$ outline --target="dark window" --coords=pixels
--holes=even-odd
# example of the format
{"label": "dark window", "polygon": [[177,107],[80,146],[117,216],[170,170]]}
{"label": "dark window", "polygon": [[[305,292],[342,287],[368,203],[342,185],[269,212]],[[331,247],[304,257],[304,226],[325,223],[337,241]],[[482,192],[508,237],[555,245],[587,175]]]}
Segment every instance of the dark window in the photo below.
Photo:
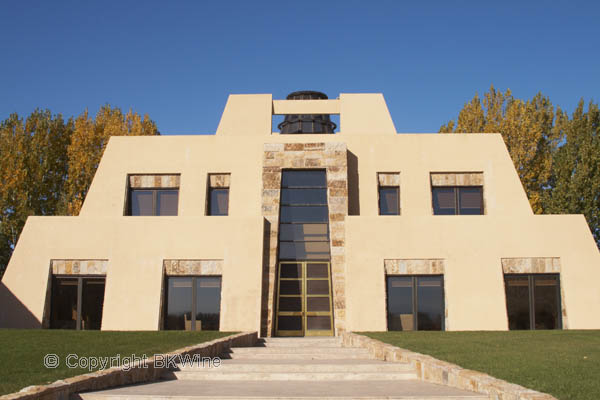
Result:
{"label": "dark window", "polygon": [[427,276],[387,276],[387,296],[388,330],[392,331],[413,330],[444,330],[444,319],[445,313],[443,283],[443,276],[429,275]]}
{"label": "dark window", "polygon": [[165,329],[170,330],[219,330],[221,287],[221,277],[187,277],[166,277],[166,296]]}
{"label": "dark window", "polygon": [[326,174],[324,170],[283,170],[282,175],[282,180],[279,235],[279,260],[328,260],[330,257],[329,240]]}
{"label": "dark window", "polygon": [[483,215],[483,188],[479,186],[470,187],[466,186],[462,187],[437,187],[433,186],[432,192],[434,215]]}
{"label": "dark window", "polygon": [[50,327],[56,329],[68,329],[97,330],[101,328],[105,283],[105,277],[68,277],[54,276],[52,280],[52,287]]}
{"label": "dark window", "polygon": [[505,279],[506,302],[509,326],[509,330],[546,329],[561,329],[562,325],[561,317],[560,284],[558,274],[506,274]]}
{"label": "dark window", "polygon": [[399,187],[379,187],[379,215],[400,215],[399,192]]}
{"label": "dark window", "polygon": [[229,188],[215,187],[209,187],[209,194],[208,215],[215,216],[224,216],[228,215]]}
{"label": "dark window", "polygon": [[178,199],[179,189],[129,189],[129,200],[128,215],[133,216],[176,216],[178,212]]}

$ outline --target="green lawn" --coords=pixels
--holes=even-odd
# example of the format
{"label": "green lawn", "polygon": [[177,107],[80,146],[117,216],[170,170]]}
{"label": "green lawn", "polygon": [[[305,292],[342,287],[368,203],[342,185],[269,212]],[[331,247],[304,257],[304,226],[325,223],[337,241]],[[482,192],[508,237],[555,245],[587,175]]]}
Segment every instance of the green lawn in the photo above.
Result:
{"label": "green lawn", "polygon": [[[56,380],[90,372],[86,369],[70,369],[64,364],[68,354],[75,354],[80,357],[105,357],[120,354],[122,358],[129,357],[133,354],[140,357],[145,354],[148,358],[156,354],[169,352],[185,346],[201,343],[232,334],[227,332],[207,331],[194,332],[178,331],[113,332],[109,331],[38,330],[18,330],[0,329],[0,395],[17,391],[27,386],[50,383]],[[55,369],[46,368],[43,363],[44,355],[53,353],[59,356],[60,366]]]}
{"label": "green lawn", "polygon": [[549,393],[562,400],[598,400],[600,396],[600,331],[523,331],[489,332],[366,332],[362,334],[381,341],[456,364],[464,368],[480,371],[501,379],[543,392]]}

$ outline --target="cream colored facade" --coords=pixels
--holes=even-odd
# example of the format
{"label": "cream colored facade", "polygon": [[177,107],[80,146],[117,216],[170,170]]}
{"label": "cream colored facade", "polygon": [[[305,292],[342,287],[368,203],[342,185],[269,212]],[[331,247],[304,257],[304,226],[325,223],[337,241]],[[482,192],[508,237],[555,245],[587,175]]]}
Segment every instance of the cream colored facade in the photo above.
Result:
{"label": "cream colored facade", "polygon": [[[106,280],[102,330],[158,330],[161,325],[166,260],[197,260],[222,277],[220,329],[226,331],[260,331],[264,335],[273,335],[277,239],[277,189],[267,186],[278,177],[277,168],[328,168],[328,183],[339,188],[338,212],[332,211],[332,189],[329,196],[332,258],[335,331],[386,331],[386,274],[444,273],[445,330],[507,330],[508,326],[503,274],[507,272],[560,272],[563,329],[600,329],[600,255],[583,215],[534,215],[500,134],[441,135],[437,134],[398,134],[381,94],[342,94],[335,100],[273,100],[271,95],[230,95],[215,136],[111,137],[81,211],[78,217],[29,217],[0,286],[0,327],[41,328],[47,320],[51,275],[61,259],[74,265],[104,265]],[[178,216],[138,217],[124,216],[129,175],[179,175]],[[460,216],[432,215],[432,175],[437,172],[453,177],[471,172],[483,180],[484,215]],[[333,134],[305,134],[283,135],[271,131],[273,114],[340,114],[340,132]],[[229,216],[206,216],[208,174],[230,174]],[[397,216],[378,216],[378,173],[396,173],[399,177],[401,214]]]}

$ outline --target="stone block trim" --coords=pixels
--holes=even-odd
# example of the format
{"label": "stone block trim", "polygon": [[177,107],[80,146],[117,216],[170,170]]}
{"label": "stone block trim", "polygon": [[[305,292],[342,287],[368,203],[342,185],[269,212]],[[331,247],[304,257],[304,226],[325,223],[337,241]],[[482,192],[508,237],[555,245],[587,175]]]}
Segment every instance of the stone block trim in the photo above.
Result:
{"label": "stone block trim", "polygon": [[560,288],[562,324],[563,329],[568,329],[568,320],[563,281],[563,277],[561,273],[561,265],[560,258],[556,257],[527,257],[523,258],[501,258],[502,269],[504,274],[560,274]]}
{"label": "stone block trim", "polygon": [[214,188],[229,188],[230,186],[230,174],[228,173],[216,174],[211,174],[213,173],[209,174],[209,187]]}
{"label": "stone block trim", "polygon": [[431,182],[432,186],[483,186],[484,182],[482,172],[470,172],[464,173],[452,172],[431,172]]}
{"label": "stone block trim", "polygon": [[[445,259],[386,259],[384,262],[384,275],[444,275],[445,271]],[[445,331],[449,329],[447,292],[444,287],[444,325]],[[387,304],[387,291],[386,293],[386,306]]]}
{"label": "stone block trim", "polygon": [[378,185],[381,187],[399,187],[400,185],[400,176],[399,172],[396,172],[392,173],[379,173],[377,174],[378,178]]}
{"label": "stone block trim", "polygon": [[55,259],[51,261],[51,270],[53,275],[101,275],[103,276],[107,274],[108,260],[94,259]]}
{"label": "stone block trim", "polygon": [[179,188],[180,184],[180,174],[129,174],[128,179],[129,187],[134,189],[147,188]]}
{"label": "stone block trim", "polygon": [[445,271],[445,261],[442,259],[387,259],[383,261],[386,275],[425,275],[429,274],[434,275],[443,275]]}
{"label": "stone block trim", "polygon": [[556,397],[501,380],[480,372],[466,369],[454,364],[436,359],[430,356],[414,352],[387,344],[371,338],[345,331],[342,335],[342,342],[344,347],[361,347],[369,350],[373,358],[385,361],[407,363],[413,367],[419,380],[437,384],[480,393],[488,395],[490,399],[503,400],[557,400]]}
{"label": "stone block trim", "polygon": [[165,274],[170,276],[185,275],[222,275],[223,271],[223,260],[178,260],[170,259],[163,262]]}
{"label": "stone block trim", "polygon": [[158,380],[169,370],[169,366],[165,365],[167,357],[174,356],[176,361],[182,360],[183,357],[197,355],[201,357],[216,357],[226,352],[232,347],[250,347],[256,344],[258,337],[257,332],[247,332],[229,336],[211,341],[182,348],[166,354],[163,360],[157,360],[153,357],[147,359],[143,362],[139,362],[80,375],[62,380],[58,380],[53,383],[46,385],[29,386],[18,392],[1,396],[5,400],[31,400],[35,399],[54,400],[62,400],[72,398],[78,398],[77,393],[81,392],[102,390],[124,385],[128,385],[140,383],[146,383]]}
{"label": "stone block trim", "polygon": [[325,169],[327,178],[328,204],[331,244],[331,264],[334,311],[334,327],[336,334],[345,331],[345,217],[348,213],[347,147],[345,143],[338,142],[320,143],[266,143],[263,148],[262,193],[262,212],[270,227],[270,232],[265,232],[265,238],[269,241],[268,250],[263,267],[263,285],[261,317],[261,336],[272,336],[274,332],[274,323],[275,291],[277,264],[279,210],[282,169]]}

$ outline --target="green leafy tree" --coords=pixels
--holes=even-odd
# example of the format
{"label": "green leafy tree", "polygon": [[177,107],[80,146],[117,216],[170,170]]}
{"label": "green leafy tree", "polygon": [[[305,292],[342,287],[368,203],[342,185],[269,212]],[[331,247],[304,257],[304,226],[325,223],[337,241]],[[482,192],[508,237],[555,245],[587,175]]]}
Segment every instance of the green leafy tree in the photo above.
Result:
{"label": "green leafy tree", "polygon": [[547,191],[544,197],[544,208],[547,213],[580,213],[584,214],[597,243],[600,248],[600,113],[598,105],[590,101],[586,112],[583,98],[579,103],[570,120],[564,113],[557,120],[556,128],[560,133],[559,139],[562,144],[555,152],[553,159],[552,175],[550,181],[551,190]]}

